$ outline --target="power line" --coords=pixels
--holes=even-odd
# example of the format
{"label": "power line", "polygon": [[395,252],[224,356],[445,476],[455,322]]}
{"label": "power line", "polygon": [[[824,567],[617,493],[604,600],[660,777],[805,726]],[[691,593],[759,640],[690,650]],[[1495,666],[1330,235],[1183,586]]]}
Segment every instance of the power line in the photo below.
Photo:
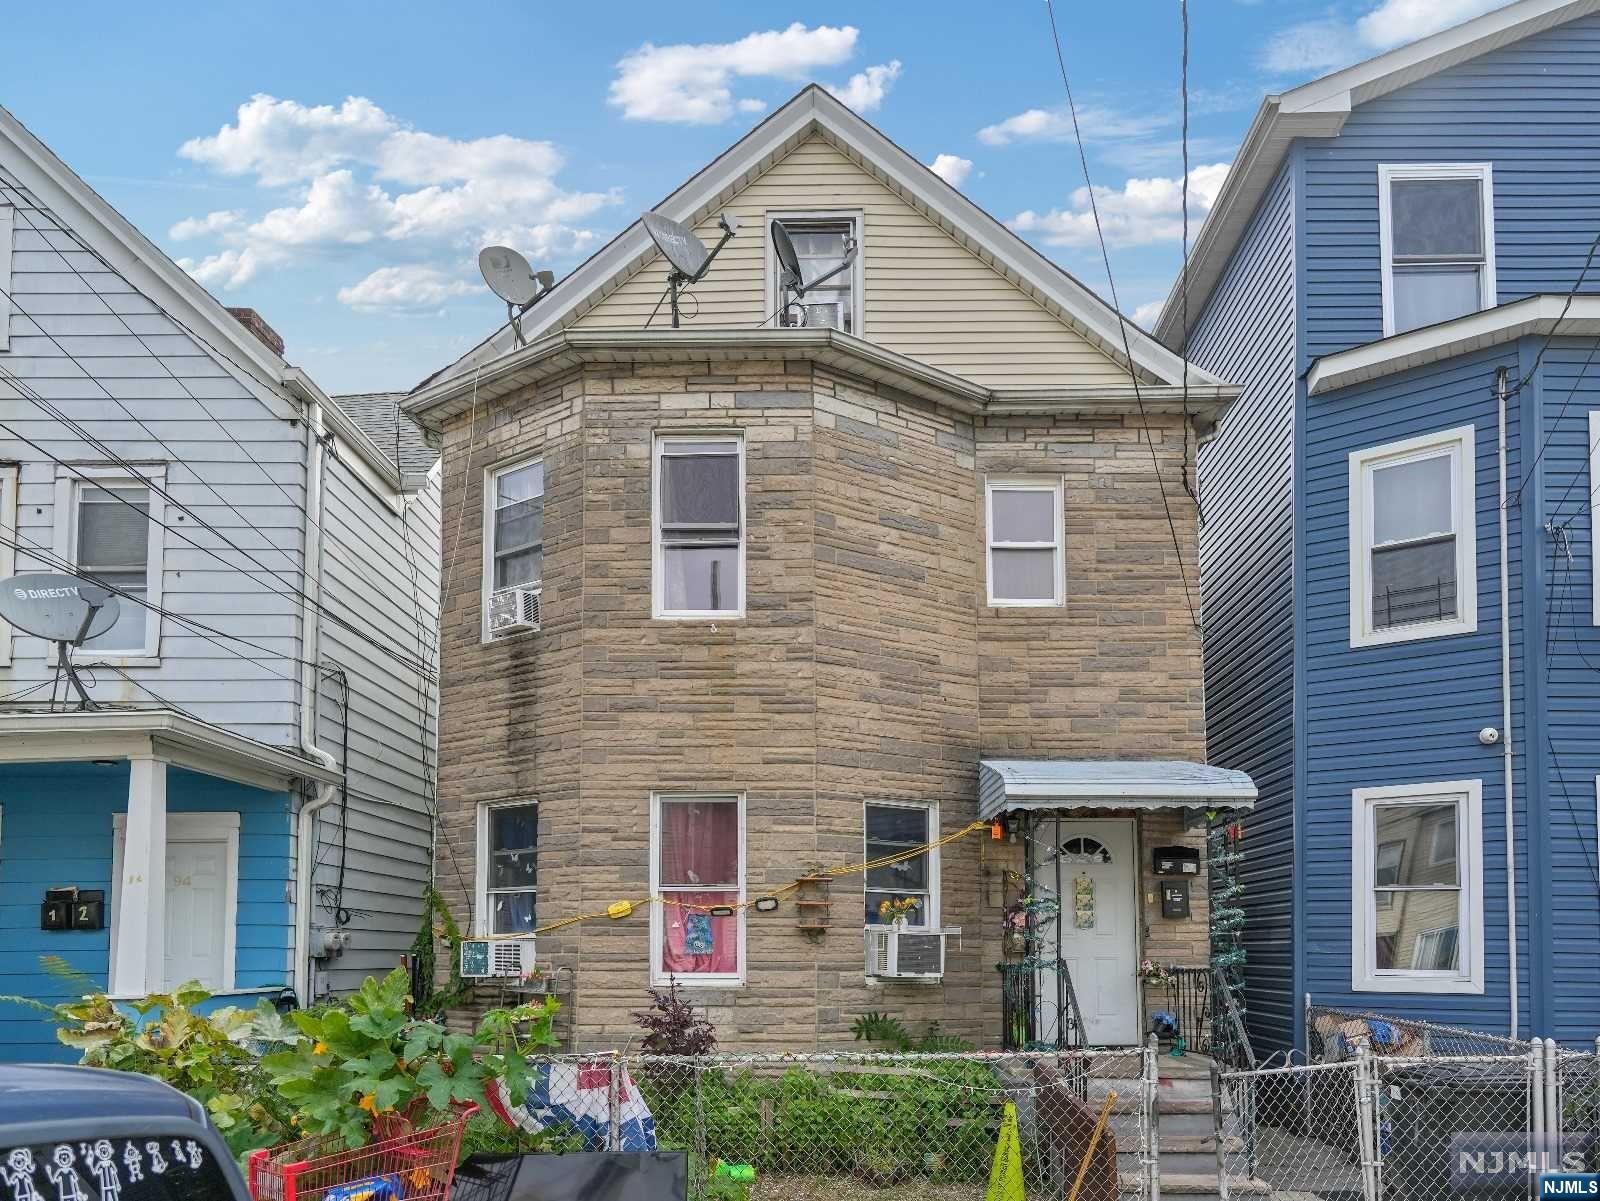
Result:
{"label": "power line", "polygon": [[[1112,307],[1116,314],[1129,375],[1135,394],[1141,425],[1149,451],[1162,504],[1178,563],[1180,580],[1193,625],[1199,631],[1201,624],[1190,589],[1181,546],[1149,424],[1125,318],[1122,313],[1088,164],[1085,148],[1053,7],[1053,0],[1045,0],[1057,60],[1063,84],[1089,200],[1092,217],[1111,294]],[[1182,468],[1187,475],[1187,432],[1185,432],[1185,462]],[[1184,378],[1187,385],[1188,366],[1186,361],[1183,367]]]}

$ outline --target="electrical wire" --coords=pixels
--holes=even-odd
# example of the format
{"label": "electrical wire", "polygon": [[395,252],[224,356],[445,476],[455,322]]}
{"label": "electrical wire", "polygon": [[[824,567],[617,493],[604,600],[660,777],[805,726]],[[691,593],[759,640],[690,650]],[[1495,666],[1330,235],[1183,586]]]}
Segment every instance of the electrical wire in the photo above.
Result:
{"label": "electrical wire", "polygon": [[[1112,307],[1116,314],[1129,376],[1135,394],[1142,430],[1148,447],[1163,508],[1177,559],[1186,604],[1196,631],[1201,628],[1201,621],[1193,599],[1179,537],[1149,424],[1125,318],[1122,313],[1088,164],[1085,145],[1071,88],[1052,0],[1046,0],[1046,8],[1057,61],[1064,88],[1092,217],[1111,296]],[[1185,434],[1185,457],[1184,472],[1187,476],[1187,434]],[[1184,373],[1186,381],[1188,369],[1185,362]]]}

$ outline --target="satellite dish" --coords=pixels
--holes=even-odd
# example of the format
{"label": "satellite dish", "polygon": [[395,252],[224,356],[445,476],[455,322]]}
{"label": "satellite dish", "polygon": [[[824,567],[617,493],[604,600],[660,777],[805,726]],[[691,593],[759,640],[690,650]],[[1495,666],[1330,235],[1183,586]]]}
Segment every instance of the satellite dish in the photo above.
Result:
{"label": "satellite dish", "polygon": [[0,616],[16,628],[47,640],[76,645],[113,627],[120,616],[120,599],[106,589],[65,574],[37,573],[16,576],[0,581]]}
{"label": "satellite dish", "polygon": [[542,272],[536,276],[527,260],[515,250],[508,247],[495,245],[482,249],[479,254],[479,266],[486,283],[495,294],[512,306],[528,306],[537,298],[543,288],[549,286],[542,277],[548,276],[553,282],[552,273]]}
{"label": "satellite dish", "polygon": [[676,272],[690,280],[697,280],[708,263],[711,255],[706,246],[694,232],[681,223],[653,212],[645,212],[640,219],[657,247]]}
{"label": "satellite dish", "polygon": [[790,234],[784,225],[778,220],[772,220],[771,229],[773,246],[782,274],[784,288],[799,289],[803,283],[803,276],[796,249]]}

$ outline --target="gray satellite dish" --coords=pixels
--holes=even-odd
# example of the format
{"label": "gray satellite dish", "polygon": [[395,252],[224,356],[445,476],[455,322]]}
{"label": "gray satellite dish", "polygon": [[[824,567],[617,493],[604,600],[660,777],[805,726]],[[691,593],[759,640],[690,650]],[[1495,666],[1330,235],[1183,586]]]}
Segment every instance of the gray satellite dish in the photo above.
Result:
{"label": "gray satellite dish", "polygon": [[646,212],[641,217],[642,223],[657,247],[675,270],[690,280],[697,279],[710,258],[710,252],[698,236],[684,224],[652,212]]}
{"label": "gray satellite dish", "polygon": [[518,319],[553,287],[554,275],[549,270],[534,271],[524,256],[509,247],[493,245],[480,250],[479,266],[486,283],[507,305],[509,322],[519,345],[525,344]]}
{"label": "gray satellite dish", "polygon": [[103,588],[64,574],[39,573],[14,576],[0,582],[0,616],[16,628],[50,641],[78,645],[86,639],[102,633],[114,626],[120,614],[120,598]]}

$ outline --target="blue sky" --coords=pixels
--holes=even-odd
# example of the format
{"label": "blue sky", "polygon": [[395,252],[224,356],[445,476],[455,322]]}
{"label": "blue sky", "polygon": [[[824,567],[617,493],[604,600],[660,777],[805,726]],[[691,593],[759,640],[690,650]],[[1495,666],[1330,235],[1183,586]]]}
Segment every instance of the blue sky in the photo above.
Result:
{"label": "blue sky", "polygon": [[[309,3],[281,0],[268,6],[165,3],[160,21],[140,5],[23,6],[6,15],[8,59],[29,69],[7,74],[0,101],[119,209],[229,304],[255,306],[287,340],[287,355],[333,392],[408,387],[466,350],[504,316],[476,276],[475,248],[504,239],[562,275],[811,79],[831,86],[922,162],[936,162],[968,195],[1101,292],[1106,288],[1041,0],[858,4],[464,3]],[[1148,318],[1177,270],[1179,4],[1174,0],[1137,0],[1109,5],[1057,0],[1057,13],[1123,309]],[[1261,97],[1495,6],[1480,0],[1191,0],[1191,226],[1196,228]]]}

